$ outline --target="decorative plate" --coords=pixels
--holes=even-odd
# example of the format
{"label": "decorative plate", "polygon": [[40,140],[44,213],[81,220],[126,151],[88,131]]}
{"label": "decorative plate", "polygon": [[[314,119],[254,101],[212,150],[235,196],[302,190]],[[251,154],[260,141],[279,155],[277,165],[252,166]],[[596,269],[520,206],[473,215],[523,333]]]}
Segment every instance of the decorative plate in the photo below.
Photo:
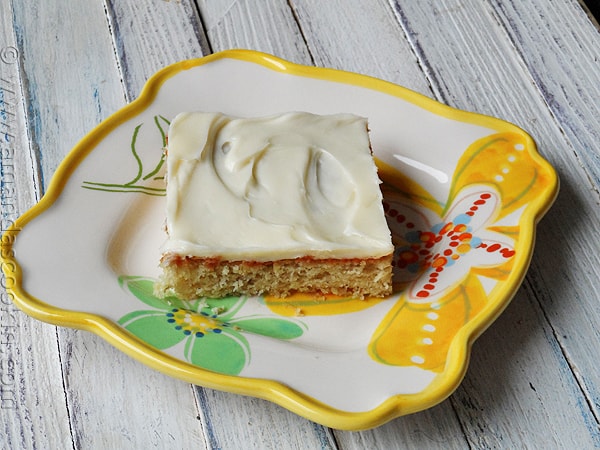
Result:
{"label": "decorative plate", "polygon": [[[525,274],[532,253],[535,225],[556,196],[558,183],[554,170],[537,152],[533,140],[517,126],[492,118],[456,110],[401,87],[362,75],[293,64],[265,54],[237,49],[168,66],[150,79],[138,99],[101,123],[74,148],[57,170],[46,196],[2,236],[2,263],[9,291],[17,306],[38,320],[93,331],[121,350],[153,368],[195,384],[268,399],[314,421],[339,429],[365,429],[436,404],[454,392],[466,370],[471,344],[508,304]],[[162,151],[169,122],[178,112],[192,110],[219,111],[238,116],[257,116],[296,110],[322,114],[349,112],[369,118],[373,150],[383,179],[384,204],[395,244],[395,294],[385,299],[359,301],[337,297],[322,301],[300,296],[283,301],[268,297],[232,297],[224,299],[160,300],[152,295],[163,234],[164,183]]]}

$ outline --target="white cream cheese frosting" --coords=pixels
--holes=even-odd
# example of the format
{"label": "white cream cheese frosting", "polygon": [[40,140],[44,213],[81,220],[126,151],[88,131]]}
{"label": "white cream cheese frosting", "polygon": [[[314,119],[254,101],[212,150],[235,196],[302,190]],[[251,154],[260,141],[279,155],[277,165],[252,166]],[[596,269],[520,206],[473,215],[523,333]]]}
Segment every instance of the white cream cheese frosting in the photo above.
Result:
{"label": "white cream cheese frosting", "polygon": [[226,259],[265,261],[309,256],[319,258],[375,258],[391,254],[393,250],[390,233],[385,220],[377,171],[371,154],[366,119],[348,114],[321,116],[308,113],[296,112],[258,118],[236,118],[218,113],[190,112],[180,114],[172,121],[168,134],[167,175],[167,223],[168,239],[163,249],[164,253],[186,256],[219,257]]}

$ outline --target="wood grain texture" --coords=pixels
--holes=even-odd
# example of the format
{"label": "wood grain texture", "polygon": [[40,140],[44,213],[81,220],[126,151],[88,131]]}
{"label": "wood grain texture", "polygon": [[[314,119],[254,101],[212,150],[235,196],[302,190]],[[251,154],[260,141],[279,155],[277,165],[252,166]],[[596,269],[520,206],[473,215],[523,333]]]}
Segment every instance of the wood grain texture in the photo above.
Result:
{"label": "wood grain texture", "polygon": [[69,412],[74,448],[93,449],[127,448],[203,448],[205,443],[191,389],[188,384],[156,372],[133,360],[96,336],[74,330],[59,328],[61,358],[66,396]]}
{"label": "wood grain texture", "polygon": [[234,395],[214,390],[196,387],[196,393],[199,403],[202,407],[202,419],[209,436],[210,448],[235,449],[242,445],[244,449],[254,449],[258,450],[269,449],[275,450],[284,449],[310,448],[333,449],[337,448],[332,432],[328,428],[301,418],[290,412],[272,403],[259,399]]}
{"label": "wood grain texture", "polygon": [[[0,103],[0,137],[9,130],[11,141],[0,142],[3,170],[14,170],[14,190],[8,189],[3,171],[2,218],[7,222],[30,207],[43,193],[56,166],[75,143],[97,123],[137,96],[148,77],[166,64],[230,48],[242,47],[268,52],[291,61],[359,72],[398,83],[457,107],[508,119],[530,132],[561,175],[562,189],[555,205],[540,224],[531,269],[511,305],[475,344],[469,370],[463,383],[450,399],[431,409],[393,421],[377,429],[360,432],[329,430],[265,401],[192,386],[155,372],[128,358],[93,334],[41,324],[16,310],[2,289],[0,312],[0,448],[342,448],[600,448],[600,380],[597,365],[600,336],[599,285],[600,273],[599,119],[600,35],[575,0],[534,1],[382,0],[332,0],[325,2],[314,0],[188,0],[121,2],[112,0],[23,2],[15,0],[0,3],[0,50],[16,48],[18,59],[0,60],[0,93],[15,95]],[[14,123],[2,118],[2,108],[14,114]]]}
{"label": "wood grain texture", "polygon": [[[386,2],[379,0],[368,2],[357,0],[342,1],[338,0],[325,2],[313,1],[291,1],[316,66],[329,67],[374,76],[409,88],[426,95],[431,95],[431,87],[425,75],[419,66],[414,50],[406,39],[404,32],[394,17],[392,10]],[[352,13],[340,13],[343,11],[351,11]]]}
{"label": "wood grain texture", "polygon": [[250,0],[226,0],[218,2],[207,0],[200,0],[198,4],[202,15],[212,50],[217,51],[235,48],[245,48],[270,53],[297,63],[311,65],[312,61],[300,30],[290,9],[287,2],[279,0],[269,0],[258,2]]}
{"label": "wood grain texture", "polygon": [[556,342],[550,326],[544,323],[544,316],[530,290],[525,287],[518,294],[508,308],[474,346],[470,368],[465,379],[451,400],[461,418],[463,427],[473,448],[517,448],[526,443],[536,448],[593,448],[597,443],[597,435],[594,429],[594,417],[585,401],[560,348]]}
{"label": "wood grain texture", "polygon": [[[39,161],[44,190],[49,183],[49,179],[64,156],[85,133],[125,102],[120,85],[103,7],[98,2],[66,8],[64,3],[50,1],[40,5],[23,2],[14,2],[14,20],[18,25],[15,29],[17,43],[22,55],[23,86],[27,109],[28,133],[33,151]],[[75,112],[72,99],[80,99],[76,107]]]}
{"label": "wood grain texture", "polygon": [[[563,2],[552,7],[523,2],[505,0],[492,2],[493,7],[514,44],[549,108],[572,144],[577,159],[582,159],[582,165],[593,184],[597,200],[600,199],[600,152],[597,147],[600,140],[600,105],[598,101],[600,94],[600,32],[580,7],[577,1]],[[539,50],[535,52],[536,46],[541,46]]]}
{"label": "wood grain texture", "polygon": [[[71,447],[69,424],[62,386],[55,327],[35,321],[17,309],[4,287],[12,284],[14,280],[8,279],[2,273],[0,293],[0,448],[7,449],[47,445],[57,448]],[[26,124],[24,91],[20,71],[23,58],[12,21],[13,11],[10,4],[3,2],[0,6],[0,156],[1,178],[0,202],[1,210],[1,233],[7,230],[15,220],[38,200],[41,192],[37,162],[31,150]],[[38,405],[55,405],[50,409],[42,411]],[[9,234],[2,239],[10,239]]]}
{"label": "wood grain texture", "polygon": [[123,77],[127,99],[130,101],[137,98],[147,78],[167,65],[186,59],[202,57],[210,53],[209,48],[198,12],[193,1],[125,2],[112,0],[107,2],[107,11],[119,67]]}
{"label": "wood grain texture", "polygon": [[468,448],[470,444],[462,429],[456,413],[451,402],[446,401],[430,409],[411,415],[402,417],[374,429],[357,432],[339,431],[333,431],[340,448],[347,450],[378,449],[425,449],[432,450],[437,449],[444,450]]}

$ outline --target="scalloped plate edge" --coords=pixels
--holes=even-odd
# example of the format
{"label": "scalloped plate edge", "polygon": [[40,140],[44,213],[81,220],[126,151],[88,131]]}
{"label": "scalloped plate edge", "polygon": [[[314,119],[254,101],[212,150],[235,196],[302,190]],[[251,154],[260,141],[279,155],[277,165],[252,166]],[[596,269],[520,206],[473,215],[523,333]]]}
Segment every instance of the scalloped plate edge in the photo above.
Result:
{"label": "scalloped plate edge", "polygon": [[[18,308],[36,319],[56,325],[86,330],[98,335],[118,349],[154,369],[191,383],[239,394],[261,398],[274,402],[303,417],[336,429],[359,430],[375,427],[397,417],[426,409],[441,402],[453,393],[465,375],[473,342],[501,313],[507,306],[523,280],[532,255],[536,225],[550,207],[558,193],[559,182],[555,171],[539,153],[532,138],[517,126],[496,118],[455,109],[406,88],[373,77],[332,69],[298,65],[267,54],[249,50],[230,50],[195,59],[182,61],[163,68],[148,80],[138,98],[106,119],[86,135],[69,153],[57,169],[44,196],[38,203],[16,220],[2,236],[1,249],[1,263],[8,295]],[[22,273],[13,251],[13,244],[20,230],[54,203],[61,193],[67,181],[80,162],[116,127],[145,110],[153,101],[162,84],[179,72],[215,61],[221,59],[237,59],[261,65],[269,69],[294,75],[354,85],[398,97],[441,116],[494,129],[510,130],[526,136],[532,158],[550,174],[551,180],[548,189],[526,208],[520,220],[522,240],[528,247],[521,249],[512,278],[503,284],[479,315],[462,327],[453,339],[445,368],[422,393],[392,396],[372,410],[361,412],[340,411],[275,381],[231,376],[214,373],[188,364],[151,347],[111,321],[93,314],[59,309],[28,294],[22,287]]]}

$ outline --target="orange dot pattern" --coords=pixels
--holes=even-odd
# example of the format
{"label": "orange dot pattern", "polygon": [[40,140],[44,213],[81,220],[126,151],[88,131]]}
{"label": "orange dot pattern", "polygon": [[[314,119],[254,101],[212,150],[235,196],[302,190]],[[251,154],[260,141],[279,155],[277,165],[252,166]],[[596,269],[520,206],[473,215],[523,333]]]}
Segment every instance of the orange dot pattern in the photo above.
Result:
{"label": "orange dot pattern", "polygon": [[429,273],[427,282],[422,285],[415,295],[422,299],[429,297],[436,288],[442,273],[448,267],[456,263],[464,255],[476,248],[483,248],[490,253],[497,252],[505,258],[511,258],[515,253],[512,248],[504,247],[500,243],[487,244],[473,234],[469,222],[481,207],[485,206],[492,196],[489,192],[482,192],[465,210],[446,223],[439,224],[426,231],[415,230],[415,225],[396,209],[388,203],[384,203],[384,208],[388,219],[404,225],[407,231],[403,237],[407,244],[398,248],[395,253],[393,263],[394,267],[400,270],[407,270],[416,274]]}

